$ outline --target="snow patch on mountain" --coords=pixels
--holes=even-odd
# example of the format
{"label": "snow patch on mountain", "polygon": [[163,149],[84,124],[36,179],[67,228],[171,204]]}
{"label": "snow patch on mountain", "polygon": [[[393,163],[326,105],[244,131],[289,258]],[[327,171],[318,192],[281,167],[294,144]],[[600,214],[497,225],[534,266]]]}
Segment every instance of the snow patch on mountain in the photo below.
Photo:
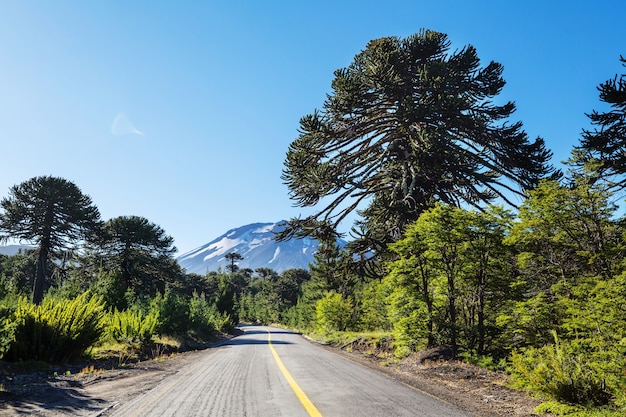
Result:
{"label": "snow patch on mountain", "polygon": [[[226,253],[235,252],[241,255],[244,259],[236,262],[240,269],[248,268],[253,269],[264,267],[270,268],[280,273],[288,269],[297,268],[308,269],[310,264],[314,261],[314,255],[319,244],[317,240],[308,237],[302,238],[293,238],[287,241],[279,242],[275,240],[275,234],[284,229],[284,221],[273,223],[255,223],[229,230],[221,236],[206,244],[179,256],[177,259],[180,265],[189,273],[204,274],[208,271],[226,270],[226,266],[231,263],[225,258]],[[340,245],[345,245],[345,241],[340,241]]]}

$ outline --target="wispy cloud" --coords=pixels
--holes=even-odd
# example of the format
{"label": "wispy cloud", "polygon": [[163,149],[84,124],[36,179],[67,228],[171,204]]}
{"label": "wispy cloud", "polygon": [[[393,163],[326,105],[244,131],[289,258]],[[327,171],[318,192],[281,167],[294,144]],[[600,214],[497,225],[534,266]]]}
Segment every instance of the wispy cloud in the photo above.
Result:
{"label": "wispy cloud", "polygon": [[143,132],[135,127],[126,114],[120,112],[114,119],[111,128],[111,132],[114,136],[118,136],[135,135],[144,136]]}

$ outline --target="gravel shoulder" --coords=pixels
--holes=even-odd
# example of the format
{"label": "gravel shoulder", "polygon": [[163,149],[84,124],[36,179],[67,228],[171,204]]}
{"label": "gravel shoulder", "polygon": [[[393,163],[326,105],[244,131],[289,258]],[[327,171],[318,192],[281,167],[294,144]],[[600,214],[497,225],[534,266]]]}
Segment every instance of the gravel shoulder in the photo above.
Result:
{"label": "gravel shoulder", "polygon": [[[21,366],[0,361],[0,416],[33,415],[53,417],[70,416],[97,416],[118,404],[123,403],[152,388],[185,366],[198,360],[203,351],[190,351],[120,367],[107,364],[79,364],[70,367],[60,368],[56,371],[44,370],[26,370]],[[534,416],[533,409],[540,403],[524,393],[505,387],[506,375],[463,363],[446,361],[423,364],[415,355],[391,365],[385,365],[383,361],[371,355],[324,346],[329,350],[348,359],[378,370],[416,389],[455,405],[477,416],[485,417],[524,416]]]}

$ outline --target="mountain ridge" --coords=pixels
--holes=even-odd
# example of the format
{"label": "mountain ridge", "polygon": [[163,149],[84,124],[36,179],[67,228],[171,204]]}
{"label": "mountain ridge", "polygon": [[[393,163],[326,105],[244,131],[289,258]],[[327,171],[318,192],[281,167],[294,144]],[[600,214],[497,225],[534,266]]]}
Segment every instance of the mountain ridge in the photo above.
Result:
{"label": "mountain ridge", "polygon": [[[179,263],[188,273],[204,274],[208,271],[226,270],[226,266],[231,263],[223,257],[228,253],[235,252],[244,258],[236,263],[240,269],[248,268],[253,270],[262,267],[270,268],[279,273],[289,269],[297,268],[308,269],[310,264],[315,260],[314,255],[319,245],[318,241],[310,237],[296,238],[281,242],[275,241],[275,234],[284,229],[286,222],[281,221],[272,223],[264,223],[258,222],[231,229],[208,243],[181,255],[176,258]],[[346,241],[340,240],[339,244],[344,245]]]}
{"label": "mountain ridge", "polygon": [[36,249],[35,248],[35,246],[31,245],[9,244],[11,245],[6,245],[0,246],[0,253],[1,255],[12,256],[17,254],[21,250],[23,251]]}

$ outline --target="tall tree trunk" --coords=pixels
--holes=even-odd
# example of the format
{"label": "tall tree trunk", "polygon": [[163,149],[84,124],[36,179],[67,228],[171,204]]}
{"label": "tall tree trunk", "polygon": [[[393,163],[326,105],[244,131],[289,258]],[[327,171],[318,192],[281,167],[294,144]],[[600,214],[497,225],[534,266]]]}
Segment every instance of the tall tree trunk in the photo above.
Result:
{"label": "tall tree trunk", "polygon": [[458,346],[457,345],[457,325],[456,298],[455,281],[455,277],[452,271],[449,270],[447,279],[448,283],[448,310],[450,321],[450,343],[452,347],[453,351],[453,355],[456,356]]}
{"label": "tall tree trunk", "polygon": [[36,274],[34,283],[33,288],[33,295],[32,299],[33,303],[38,305],[42,303],[44,290],[44,285],[46,278],[46,266],[48,254],[48,248],[42,243],[40,246],[36,270]]}
{"label": "tall tree trunk", "polygon": [[51,242],[51,236],[54,218],[54,204],[50,202],[47,206],[43,226],[43,234],[40,242],[36,275],[33,290],[33,303],[40,305],[43,299],[46,276],[46,266],[50,250]]}
{"label": "tall tree trunk", "polygon": [[478,300],[478,338],[479,336],[478,345],[478,354],[482,355],[484,351],[485,343],[485,302],[486,284],[485,271],[479,271]]}
{"label": "tall tree trunk", "polygon": [[435,345],[434,329],[433,318],[433,302],[430,296],[429,275],[429,270],[420,262],[419,266],[422,280],[422,296],[427,308],[428,319],[426,324],[428,333],[427,339],[428,347],[431,347]]}

